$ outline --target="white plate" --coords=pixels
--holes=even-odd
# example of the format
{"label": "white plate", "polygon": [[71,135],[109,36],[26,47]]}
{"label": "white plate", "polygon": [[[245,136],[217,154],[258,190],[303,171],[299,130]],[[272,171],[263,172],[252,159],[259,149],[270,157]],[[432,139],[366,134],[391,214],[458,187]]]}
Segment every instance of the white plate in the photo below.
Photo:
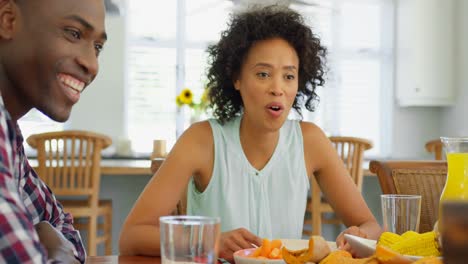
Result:
{"label": "white plate", "polygon": [[[280,259],[276,260],[272,259],[259,259],[248,257],[255,249],[248,249],[240,250],[234,253],[234,259],[236,264],[285,264],[284,260]],[[308,247],[309,240],[299,239],[281,239],[283,246],[290,250],[298,250],[303,249]],[[331,251],[336,250],[336,242],[327,242]]]}
{"label": "white plate", "polygon": [[285,264],[285,261],[282,259],[260,259],[249,257],[255,250],[255,248],[250,248],[252,249],[243,249],[235,252],[233,256],[234,256],[234,258],[235,264]]}
{"label": "white plate", "polygon": [[[368,257],[374,254],[376,248],[376,244],[377,244],[376,240],[372,240],[352,235],[348,234],[343,235],[348,243],[349,243],[351,247],[355,252],[357,257],[362,258]],[[411,260],[417,260],[422,258],[424,258],[420,256],[402,255],[405,257]]]}
{"label": "white plate", "polygon": [[[302,249],[310,247],[309,246],[309,240],[303,239],[281,239],[282,243],[283,246],[290,250],[298,250]],[[331,251],[335,251],[337,250],[336,243],[337,242],[327,241]]]}

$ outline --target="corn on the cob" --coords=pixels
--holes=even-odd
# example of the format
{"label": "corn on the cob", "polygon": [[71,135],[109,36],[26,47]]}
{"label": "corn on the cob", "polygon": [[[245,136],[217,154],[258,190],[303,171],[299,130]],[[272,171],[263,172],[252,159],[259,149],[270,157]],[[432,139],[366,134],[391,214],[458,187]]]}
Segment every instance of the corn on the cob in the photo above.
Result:
{"label": "corn on the cob", "polygon": [[429,256],[440,256],[441,254],[439,246],[437,239],[437,235],[434,231],[421,234],[412,231],[408,231],[401,235],[389,232],[384,232],[379,239],[378,245],[385,246],[401,254],[406,255]]}
{"label": "corn on the cob", "polygon": [[401,236],[402,239],[408,239],[416,237],[420,235],[420,234],[414,231],[408,231],[404,233]]}
{"label": "corn on the cob", "polygon": [[428,256],[440,256],[441,252],[439,251],[437,239],[435,232],[434,231],[416,235],[411,234],[409,238],[402,240],[390,246],[390,248],[396,251],[401,254],[405,255]]}
{"label": "corn on the cob", "polygon": [[394,244],[401,241],[401,239],[402,239],[400,235],[390,232],[386,232],[382,233],[378,241],[378,245],[389,247],[389,248]]}

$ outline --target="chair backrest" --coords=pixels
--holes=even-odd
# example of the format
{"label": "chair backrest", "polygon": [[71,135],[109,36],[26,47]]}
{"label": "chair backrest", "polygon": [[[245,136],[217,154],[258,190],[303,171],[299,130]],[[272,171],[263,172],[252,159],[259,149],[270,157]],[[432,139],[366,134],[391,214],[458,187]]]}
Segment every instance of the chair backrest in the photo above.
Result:
{"label": "chair backrest", "polygon": [[[332,144],[341,158],[350,175],[360,192],[362,188],[363,171],[362,167],[364,151],[369,149],[372,147],[372,143],[368,140],[354,137],[339,137],[333,136],[329,138]],[[321,190],[314,176],[311,179],[311,198],[306,208],[306,213],[305,226],[311,221],[313,232],[313,234],[320,235],[321,233],[321,217],[323,212],[333,212],[333,210],[329,204],[323,199]],[[308,218],[310,213],[312,215],[310,221]],[[333,220],[339,220],[338,218]]]}
{"label": "chair backrest", "polygon": [[70,130],[66,131],[62,131],[34,134],[27,138],[27,143],[37,150],[38,166],[37,172],[39,176],[53,191],[58,196],[85,196],[89,202],[97,206],[100,183],[100,172],[101,150],[109,146],[113,142],[110,138],[104,135],[87,131]]}
{"label": "chair backrest", "polygon": [[442,160],[443,158],[443,145],[440,139],[437,139],[429,141],[425,144],[425,150],[426,148],[427,152],[433,153],[436,160]]}
{"label": "chair backrest", "polygon": [[419,232],[423,233],[432,230],[435,222],[438,218],[440,196],[446,180],[447,174],[447,163],[444,161],[379,161],[373,160],[370,164],[370,171],[377,174],[383,194],[417,194],[422,196],[420,225]]}
{"label": "chair backrest", "polygon": [[363,168],[362,168],[364,152],[367,150],[372,148],[372,144],[369,140],[361,138],[353,137],[337,137],[333,136],[329,138],[337,152],[343,161],[358,189],[360,192],[362,188],[363,176]]}

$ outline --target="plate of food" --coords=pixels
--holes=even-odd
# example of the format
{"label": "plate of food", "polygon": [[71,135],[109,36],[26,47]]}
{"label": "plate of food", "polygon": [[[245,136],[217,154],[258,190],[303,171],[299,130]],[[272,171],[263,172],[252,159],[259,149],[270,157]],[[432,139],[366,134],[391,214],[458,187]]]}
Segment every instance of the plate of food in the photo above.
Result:
{"label": "plate of food", "polygon": [[313,262],[318,262],[329,254],[332,249],[336,249],[335,243],[325,241],[321,236],[312,236],[309,240],[297,239],[282,239],[272,240],[264,239],[261,247],[240,250],[234,253],[234,259],[236,264],[284,264],[287,262],[292,262],[292,260],[296,260],[300,263]]}
{"label": "plate of food", "polygon": [[[348,234],[344,234],[345,238],[355,253],[356,257],[363,258],[369,257],[374,254],[378,244],[376,240],[369,239]],[[418,260],[428,256],[406,255],[402,254],[401,256],[412,261]],[[438,251],[434,251],[433,250],[434,254],[428,254],[430,255],[436,255]],[[384,233],[385,236],[389,235]],[[392,236],[396,235],[394,234],[390,235]],[[419,236],[420,234],[415,233]],[[382,245],[385,246],[389,245]]]}

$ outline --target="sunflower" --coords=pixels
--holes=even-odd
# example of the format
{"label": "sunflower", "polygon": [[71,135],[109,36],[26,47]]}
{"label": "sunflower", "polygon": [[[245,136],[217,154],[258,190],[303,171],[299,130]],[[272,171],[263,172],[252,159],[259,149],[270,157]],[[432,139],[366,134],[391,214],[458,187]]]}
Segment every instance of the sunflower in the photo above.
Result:
{"label": "sunflower", "polygon": [[181,104],[185,104],[190,105],[193,103],[193,94],[191,90],[187,88],[185,88],[185,89],[181,91],[180,95],[179,95],[177,100],[179,101],[180,99]]}
{"label": "sunflower", "polygon": [[176,105],[179,107],[181,107],[183,104],[181,100],[181,96],[180,95],[176,97]]}

